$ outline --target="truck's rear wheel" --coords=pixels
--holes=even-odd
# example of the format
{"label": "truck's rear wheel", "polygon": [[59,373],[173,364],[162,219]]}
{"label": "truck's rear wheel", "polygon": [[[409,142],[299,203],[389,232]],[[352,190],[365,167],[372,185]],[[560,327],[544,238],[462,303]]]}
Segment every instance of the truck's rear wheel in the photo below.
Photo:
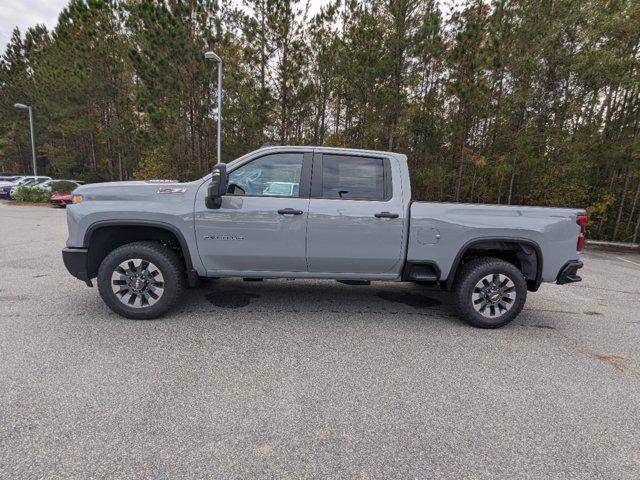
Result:
{"label": "truck's rear wheel", "polygon": [[497,328],[505,325],[517,317],[525,304],[527,292],[526,280],[520,270],[510,263],[496,258],[477,258],[466,263],[457,274],[454,289],[454,293],[456,308],[460,317],[471,325],[482,328]]}
{"label": "truck's rear wheel", "polygon": [[180,261],[172,250],[158,243],[145,241],[126,244],[114,250],[107,255],[100,265],[97,278],[100,295],[108,306],[115,312],[125,317],[135,319],[151,319],[159,317],[170,309],[181,296],[185,283],[184,269]]}

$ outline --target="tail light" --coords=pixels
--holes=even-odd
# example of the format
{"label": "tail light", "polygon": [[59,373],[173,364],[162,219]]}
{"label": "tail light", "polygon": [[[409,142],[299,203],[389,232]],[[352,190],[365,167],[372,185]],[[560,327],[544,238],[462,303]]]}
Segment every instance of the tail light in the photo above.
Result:
{"label": "tail light", "polygon": [[577,252],[581,252],[583,249],[585,241],[585,235],[586,227],[588,220],[587,215],[579,215],[577,218],[577,223],[580,227],[581,230],[578,238],[577,247]]}

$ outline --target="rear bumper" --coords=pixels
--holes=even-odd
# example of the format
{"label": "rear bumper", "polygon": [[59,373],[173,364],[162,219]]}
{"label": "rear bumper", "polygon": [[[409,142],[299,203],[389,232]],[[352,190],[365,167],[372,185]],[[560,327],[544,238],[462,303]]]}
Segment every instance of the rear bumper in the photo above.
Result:
{"label": "rear bumper", "polygon": [[88,277],[87,270],[88,249],[82,248],[67,248],[62,249],[62,255],[65,266],[70,274],[88,284],[86,285],[92,286],[90,279]]}
{"label": "rear bumper", "polygon": [[564,265],[557,277],[556,283],[560,285],[570,283],[578,282],[583,279],[577,275],[577,270],[583,267],[583,262],[576,260],[571,260]]}

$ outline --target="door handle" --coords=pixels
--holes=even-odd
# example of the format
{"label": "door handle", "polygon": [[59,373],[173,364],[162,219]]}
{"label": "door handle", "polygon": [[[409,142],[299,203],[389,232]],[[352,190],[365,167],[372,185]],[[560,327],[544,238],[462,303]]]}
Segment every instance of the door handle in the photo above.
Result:
{"label": "door handle", "polygon": [[302,210],[298,210],[291,208],[287,208],[285,209],[280,209],[278,210],[278,214],[285,215],[302,215],[303,213],[303,211]]}
{"label": "door handle", "polygon": [[385,212],[380,212],[373,215],[377,218],[398,218],[399,216],[400,215],[396,213],[392,213],[384,211]]}

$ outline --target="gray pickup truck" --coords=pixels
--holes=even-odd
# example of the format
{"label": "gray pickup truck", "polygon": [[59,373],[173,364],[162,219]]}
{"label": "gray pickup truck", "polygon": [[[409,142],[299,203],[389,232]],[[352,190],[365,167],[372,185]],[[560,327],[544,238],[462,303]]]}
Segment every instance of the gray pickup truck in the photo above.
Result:
{"label": "gray pickup truck", "polygon": [[254,151],[225,165],[219,163],[207,177],[188,183],[161,181],[115,182],[82,186],[74,191],[74,204],[67,209],[69,237],[62,256],[69,273],[91,285],[96,276],[100,295],[111,310],[131,319],[153,319],[167,312],[180,298],[184,287],[195,285],[199,278],[212,277],[333,279],[349,284],[367,284],[371,281],[405,281],[437,284],[452,292],[459,316],[472,325],[487,328],[501,327],[515,318],[523,308],[528,291],[536,291],[542,282],[568,283],[577,281],[586,220],[585,211],[577,209],[419,202],[411,201],[411,188],[406,156],[397,153],[317,147],[269,147]]}

